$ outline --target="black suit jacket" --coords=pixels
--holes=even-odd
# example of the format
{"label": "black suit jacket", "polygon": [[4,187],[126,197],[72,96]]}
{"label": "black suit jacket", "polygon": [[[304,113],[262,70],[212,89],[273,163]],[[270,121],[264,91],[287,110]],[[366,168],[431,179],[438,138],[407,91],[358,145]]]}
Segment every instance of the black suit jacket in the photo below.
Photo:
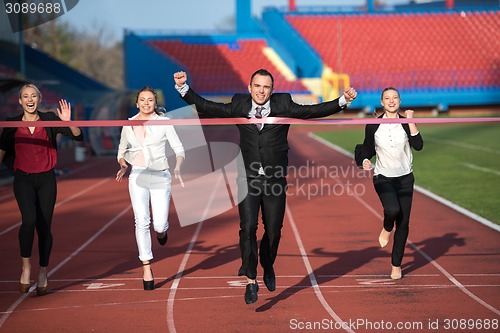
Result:
{"label": "black suit jacket", "polygon": [[[17,127],[7,127],[3,129],[0,139],[0,148],[6,152],[3,162],[10,170],[13,170],[13,166],[15,157],[15,151],[14,147],[15,143],[15,134],[17,130]],[[74,136],[69,128],[70,127],[45,127],[45,130],[50,141],[57,151],[57,134],[60,133],[76,141],[82,141],[84,137],[83,132],[78,136]],[[61,121],[61,119],[53,112],[38,112],[41,121]],[[22,121],[23,113],[22,114],[9,118],[5,121]]]}
{"label": "black suit jacket", "polygon": [[[240,134],[240,147],[243,158],[246,177],[257,177],[261,164],[268,177],[278,178],[287,176],[288,156],[288,145],[287,136],[290,124],[266,124],[260,132],[254,124],[243,125],[237,124]],[[271,94],[270,105],[270,117],[283,117],[305,119],[329,116],[346,108],[340,107],[338,99],[328,102],[312,105],[300,105],[294,102],[290,94],[286,93]],[[189,104],[195,105],[197,112],[203,116],[225,118],[247,118],[252,106],[251,94],[235,94],[230,103],[219,103],[207,100],[197,94],[190,88],[183,98]]]}

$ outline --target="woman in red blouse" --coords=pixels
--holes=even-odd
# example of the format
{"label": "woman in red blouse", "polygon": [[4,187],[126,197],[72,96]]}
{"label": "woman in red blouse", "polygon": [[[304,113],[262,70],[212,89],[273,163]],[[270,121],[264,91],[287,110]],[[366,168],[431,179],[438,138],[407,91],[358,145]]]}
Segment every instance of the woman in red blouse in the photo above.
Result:
{"label": "woman in red blouse", "polygon": [[[30,258],[32,253],[35,229],[38,236],[39,260],[40,266],[36,291],[39,296],[47,294],[47,271],[52,245],[51,223],[56,200],[57,190],[54,168],[57,162],[57,148],[56,135],[60,133],[77,141],[83,141],[83,133],[79,127],[20,127],[4,128],[0,140],[0,163],[3,162],[13,169],[14,173],[13,189],[22,218],[22,222],[19,232],[20,249],[22,261],[22,272],[19,285],[20,292],[25,293],[29,291],[31,270]],[[34,84],[26,84],[19,91],[19,102],[23,109],[23,114],[7,119],[7,121],[69,121],[71,117],[71,105],[64,100],[59,101],[60,106],[57,110],[57,115],[52,112],[43,113],[38,111],[38,106],[43,98],[39,90]]]}

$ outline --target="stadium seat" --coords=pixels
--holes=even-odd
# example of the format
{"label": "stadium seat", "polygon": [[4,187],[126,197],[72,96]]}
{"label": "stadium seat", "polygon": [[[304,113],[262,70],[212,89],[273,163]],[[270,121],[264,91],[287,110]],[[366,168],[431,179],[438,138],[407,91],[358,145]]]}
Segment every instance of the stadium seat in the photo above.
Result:
{"label": "stadium seat", "polygon": [[154,40],[150,43],[166,54],[185,66],[191,75],[190,81],[194,89],[203,94],[247,92],[248,81],[252,73],[259,68],[264,68],[271,71],[275,79],[275,86],[277,90],[296,92],[307,92],[306,88],[298,81],[289,82],[285,78],[265,55],[262,50],[268,45],[264,39],[246,39],[239,40],[235,43],[209,44],[184,43],[178,40]]}
{"label": "stadium seat", "polygon": [[[333,14],[326,15],[306,14],[287,14],[286,19],[297,31],[318,53],[326,64],[335,72],[347,73],[355,84],[369,90],[381,90],[391,82],[398,82],[400,87],[416,88],[483,87],[500,85],[498,72],[500,41],[500,15],[498,11],[482,12],[449,12],[429,13],[351,14],[347,15]],[[476,73],[471,77],[470,72]]]}

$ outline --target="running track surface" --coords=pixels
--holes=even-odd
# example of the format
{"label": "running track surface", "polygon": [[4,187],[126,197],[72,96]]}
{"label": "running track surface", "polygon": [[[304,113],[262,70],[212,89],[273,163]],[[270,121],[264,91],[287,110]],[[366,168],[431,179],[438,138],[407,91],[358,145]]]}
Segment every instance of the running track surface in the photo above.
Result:
{"label": "running track surface", "polygon": [[[49,294],[38,298],[35,292],[20,294],[17,289],[21,268],[17,235],[20,217],[10,185],[0,186],[0,332],[290,332],[294,331],[371,332],[499,332],[500,308],[500,237],[499,233],[419,193],[415,193],[409,240],[403,264],[403,280],[390,280],[390,246],[380,249],[377,241],[381,226],[381,207],[369,177],[360,176],[351,159],[308,136],[308,132],[325,128],[298,126],[290,130],[290,164],[297,172],[289,177],[290,188],[281,244],[276,264],[277,290],[269,293],[262,282],[262,271],[259,266],[259,299],[255,304],[246,305],[243,298],[244,281],[236,275],[240,264],[238,242],[238,216],[236,208],[197,224],[181,227],[172,203],[168,243],[163,248],[153,239],[155,291],[142,291],[142,268],[137,256],[132,212],[126,182],[118,183],[113,179],[118,165],[113,157],[90,158],[87,162],[71,166],[72,173],[58,177],[58,197],[53,224],[54,244],[49,276]],[[210,141],[236,140],[238,135],[233,127],[213,127],[205,130]],[[184,171],[184,181],[195,176],[195,158],[188,153]],[[36,283],[38,258],[35,249],[32,259],[32,283]],[[321,166],[333,167],[327,177],[313,175]],[[258,238],[263,234],[260,224]]]}

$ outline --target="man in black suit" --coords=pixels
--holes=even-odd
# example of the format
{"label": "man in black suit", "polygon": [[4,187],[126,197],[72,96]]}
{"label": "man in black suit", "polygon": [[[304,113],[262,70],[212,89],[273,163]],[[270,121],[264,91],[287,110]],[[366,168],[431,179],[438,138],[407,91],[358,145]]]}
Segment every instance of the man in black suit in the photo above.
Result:
{"label": "man in black suit", "polygon": [[[256,280],[258,260],[257,241],[256,237],[259,210],[261,208],[264,232],[259,251],[260,261],[264,271],[263,279],[268,291],[276,290],[276,279],[273,267],[277,254],[285,212],[287,183],[286,179],[288,163],[288,145],[287,136],[290,124],[239,124],[240,140],[240,147],[243,158],[245,172],[239,172],[237,181],[240,194],[249,193],[243,198],[239,198],[240,229],[239,233],[242,264],[237,275],[247,277],[245,300],[247,304],[256,303],[258,296],[258,285]],[[346,89],[341,97],[329,102],[312,105],[302,105],[296,104],[289,93],[273,93],[274,78],[269,71],[261,69],[252,74],[248,88],[249,94],[235,94],[230,103],[219,103],[207,100],[195,93],[187,84],[187,73],[178,71],[174,75],[176,87],[184,101],[191,105],[195,104],[197,112],[204,116],[226,118],[244,118],[285,117],[305,119],[329,116],[342,110],[356,97],[357,93],[353,88]]]}

